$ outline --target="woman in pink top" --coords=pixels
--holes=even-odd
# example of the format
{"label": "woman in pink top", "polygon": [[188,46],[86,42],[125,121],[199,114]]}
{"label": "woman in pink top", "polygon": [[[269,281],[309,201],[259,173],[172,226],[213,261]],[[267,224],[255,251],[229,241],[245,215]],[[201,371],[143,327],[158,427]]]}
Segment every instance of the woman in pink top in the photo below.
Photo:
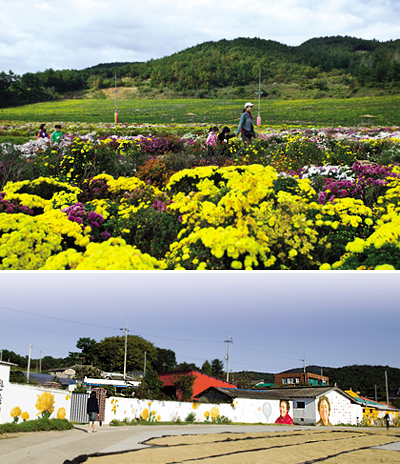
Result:
{"label": "woman in pink top", "polygon": [[215,147],[217,143],[217,138],[218,128],[216,127],[212,127],[209,132],[206,142],[206,145],[213,147]]}

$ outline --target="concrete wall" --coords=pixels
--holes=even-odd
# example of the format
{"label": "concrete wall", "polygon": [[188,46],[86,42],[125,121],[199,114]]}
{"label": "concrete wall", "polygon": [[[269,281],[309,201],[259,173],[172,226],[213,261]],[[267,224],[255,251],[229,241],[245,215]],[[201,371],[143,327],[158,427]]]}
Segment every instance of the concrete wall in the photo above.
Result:
{"label": "concrete wall", "polygon": [[[274,424],[279,415],[279,400],[235,399],[233,404],[187,403],[176,401],[160,401],[138,400],[134,398],[127,398],[111,397],[106,400],[104,424],[109,424],[113,419],[124,420],[141,419],[163,421],[176,421],[178,416],[183,422],[190,413],[194,413],[196,422],[205,422],[223,416],[234,422]],[[67,391],[28,385],[9,384],[9,367],[0,363],[0,423],[12,422],[15,411],[19,408],[20,414],[25,413],[32,419],[37,418],[40,413],[38,409],[40,401],[49,401],[53,403],[53,411],[51,418],[59,417],[69,419],[70,415],[71,394]],[[332,425],[343,424],[357,424],[363,417],[362,407],[353,403],[338,392],[333,391],[327,395],[331,407],[329,415],[329,420]],[[289,402],[290,406],[289,414],[293,419],[295,424],[306,425],[316,424],[320,419],[317,407],[318,400],[300,398]],[[304,409],[298,408],[298,401],[302,401],[306,404]],[[20,415],[19,421],[23,420]]]}
{"label": "concrete wall", "polygon": [[274,423],[279,414],[279,401],[275,400],[270,401],[260,400],[239,399],[235,400],[234,404],[187,403],[176,401],[154,401],[123,398],[108,398],[106,404],[105,424],[114,419],[121,420],[128,420],[144,418],[146,420],[169,421],[176,421],[178,417],[183,421],[187,418],[188,414],[194,413],[196,422],[203,422],[210,421],[214,418],[224,416],[235,422],[258,423]]}
{"label": "concrete wall", "polygon": [[[293,401],[293,423],[297,425],[315,425],[316,422],[315,417],[315,400],[308,398],[299,398]],[[303,402],[305,408],[301,407]]]}
{"label": "concrete wall", "polygon": [[0,364],[0,423],[13,422],[14,417],[18,411],[18,423],[24,419],[35,419],[41,415],[40,409],[44,404],[51,405],[54,410],[50,417],[53,418],[59,417],[69,419],[70,409],[70,393],[63,390],[44,388],[38,386],[13,384],[9,383],[9,377],[10,367]]}

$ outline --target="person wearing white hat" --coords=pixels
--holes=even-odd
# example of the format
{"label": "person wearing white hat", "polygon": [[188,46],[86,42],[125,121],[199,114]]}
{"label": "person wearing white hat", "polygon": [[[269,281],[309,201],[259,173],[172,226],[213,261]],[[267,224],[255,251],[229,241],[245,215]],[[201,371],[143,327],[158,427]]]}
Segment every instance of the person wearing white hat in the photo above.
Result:
{"label": "person wearing white hat", "polygon": [[244,108],[241,116],[236,134],[237,136],[240,132],[243,142],[245,143],[252,144],[252,139],[255,135],[254,131],[253,120],[251,112],[254,105],[250,102],[247,102],[244,106]]}

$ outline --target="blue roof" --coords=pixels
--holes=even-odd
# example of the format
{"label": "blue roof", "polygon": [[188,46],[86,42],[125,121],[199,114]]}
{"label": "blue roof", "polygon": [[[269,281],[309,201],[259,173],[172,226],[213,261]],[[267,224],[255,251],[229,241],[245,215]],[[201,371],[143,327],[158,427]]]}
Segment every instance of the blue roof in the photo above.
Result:
{"label": "blue roof", "polygon": [[[30,371],[29,378],[31,380],[37,380],[37,382],[41,384],[46,382],[50,382],[54,381],[54,375],[31,372]],[[66,378],[61,378],[57,376],[57,377],[61,382],[62,386],[66,386],[77,383],[78,382],[74,379]],[[23,372],[25,376],[27,376],[27,372]]]}

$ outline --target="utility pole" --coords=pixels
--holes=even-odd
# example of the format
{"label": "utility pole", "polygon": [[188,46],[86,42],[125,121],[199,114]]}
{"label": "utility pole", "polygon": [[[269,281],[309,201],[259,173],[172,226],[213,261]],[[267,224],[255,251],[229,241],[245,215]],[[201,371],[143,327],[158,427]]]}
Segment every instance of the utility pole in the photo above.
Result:
{"label": "utility pole", "polygon": [[387,371],[385,371],[385,377],[386,393],[386,398],[387,404],[389,407],[389,397],[388,384],[388,380]]}
{"label": "utility pole", "polygon": [[147,354],[145,350],[144,355],[144,377],[146,374],[146,356]]}
{"label": "utility pole", "polygon": [[302,358],[299,360],[303,361],[303,369],[304,377],[303,375],[304,383],[306,383],[306,363],[305,354],[303,354],[303,358]]}
{"label": "utility pole", "polygon": [[115,71],[115,91],[114,89],[115,97],[115,115],[114,113],[115,119],[115,124],[118,124],[118,120],[117,103],[117,91],[118,93],[117,86],[117,74]]}
{"label": "utility pole", "polygon": [[39,373],[41,373],[41,352],[40,350],[39,364]]}
{"label": "utility pole", "polygon": [[127,354],[127,342],[128,326],[128,322],[126,319],[126,325],[125,329],[119,329],[121,330],[125,330],[125,341],[124,358],[124,380],[126,380],[126,372]]}
{"label": "utility pole", "polygon": [[30,343],[29,348],[28,360],[27,373],[27,380],[29,383],[30,368],[31,352],[32,346]]}
{"label": "utility pole", "polygon": [[261,66],[259,69],[259,88],[258,92],[255,92],[256,95],[258,95],[258,113],[257,122],[257,126],[260,126],[261,124],[260,107],[260,97],[263,92],[262,90],[261,92]]}
{"label": "utility pole", "polygon": [[229,340],[225,340],[225,343],[228,343],[227,351],[227,355],[225,357],[227,361],[227,372],[226,381],[229,382],[229,370],[230,352],[230,344],[234,342],[232,340],[230,335],[230,333],[228,339]]}

